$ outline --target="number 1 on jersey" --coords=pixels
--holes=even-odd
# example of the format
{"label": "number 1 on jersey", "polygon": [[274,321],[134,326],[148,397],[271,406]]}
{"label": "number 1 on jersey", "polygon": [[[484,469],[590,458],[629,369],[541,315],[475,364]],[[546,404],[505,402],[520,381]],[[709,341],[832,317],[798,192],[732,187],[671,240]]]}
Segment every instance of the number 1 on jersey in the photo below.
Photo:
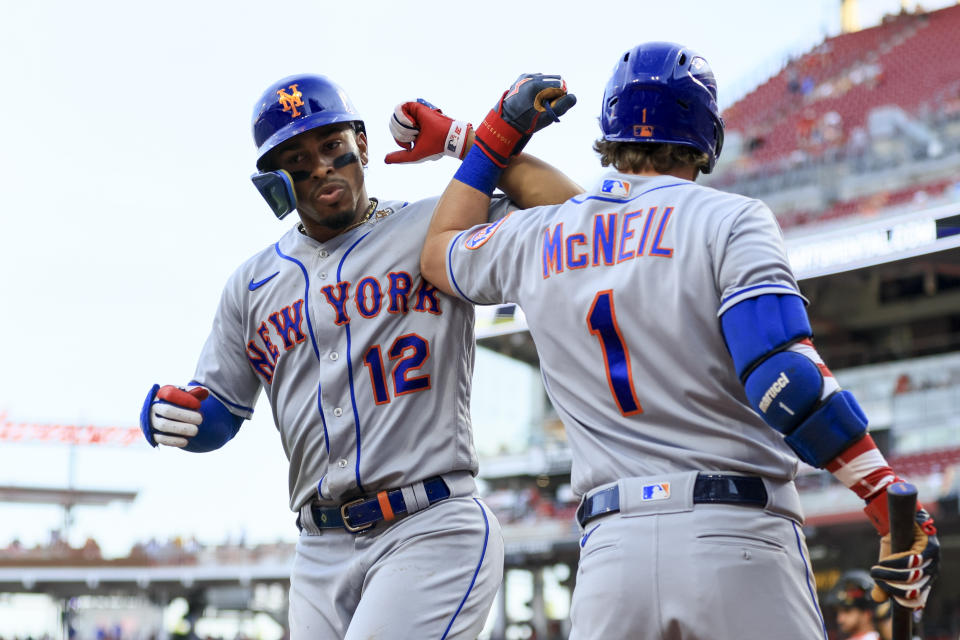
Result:
{"label": "number 1 on jersey", "polygon": [[608,382],[613,396],[621,413],[626,417],[644,412],[634,390],[629,354],[616,321],[612,289],[597,292],[586,318],[590,333],[597,337],[601,345]]}

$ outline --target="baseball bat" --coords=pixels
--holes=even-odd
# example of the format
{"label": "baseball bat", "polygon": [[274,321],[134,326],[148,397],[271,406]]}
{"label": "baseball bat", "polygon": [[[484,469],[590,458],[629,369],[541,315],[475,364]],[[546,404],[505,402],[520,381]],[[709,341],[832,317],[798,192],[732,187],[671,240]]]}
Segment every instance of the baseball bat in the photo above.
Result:
{"label": "baseball bat", "polygon": [[[918,489],[912,484],[900,481],[889,485],[887,489],[891,544],[891,553],[897,553],[909,550],[913,545],[915,519]],[[913,610],[900,606],[894,599],[891,604],[892,608],[892,640],[912,640],[913,634],[912,630]]]}

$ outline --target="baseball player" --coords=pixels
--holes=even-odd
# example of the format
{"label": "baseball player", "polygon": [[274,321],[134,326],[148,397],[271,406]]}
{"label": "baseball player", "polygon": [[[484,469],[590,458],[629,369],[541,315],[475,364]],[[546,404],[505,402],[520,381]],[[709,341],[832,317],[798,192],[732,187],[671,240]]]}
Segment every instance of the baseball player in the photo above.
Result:
{"label": "baseball player", "polygon": [[424,244],[422,274],[443,291],[478,304],[517,303],[522,307],[538,351],[546,391],[565,425],[572,450],[572,486],[581,499],[577,516],[582,532],[580,560],[571,610],[571,639],[658,638],[676,640],[755,637],[759,628],[778,638],[825,638],[801,525],[803,519],[794,482],[799,460],[828,470],[866,501],[866,510],[882,538],[880,560],[872,571],[879,593],[913,608],[923,606],[938,565],[938,544],[931,516],[919,508],[914,547],[904,554],[890,555],[885,490],[897,478],[867,432],[867,421],[850,392],[841,389],[814,349],[804,300],[788,264],[777,221],[762,202],[696,185],[697,174],[711,172],[724,140],[714,77],[704,57],[678,44],[657,42],[640,45],[620,55],[604,93],[600,121],[603,136],[595,145],[603,165],[616,168],[592,189],[561,204],[517,211],[489,225],[484,219],[495,177],[549,113],[552,89],[535,96],[508,92],[478,128],[477,141],[442,196]]}
{"label": "baseball player", "polygon": [[[301,531],[292,570],[289,604],[290,637],[296,640],[326,638],[475,638],[482,628],[503,575],[503,544],[498,522],[476,494],[477,458],[472,441],[469,406],[474,347],[472,306],[429,285],[419,274],[419,253],[436,198],[413,203],[369,197],[363,176],[369,153],[364,124],[345,92],[324,76],[300,75],[284,78],[267,89],[255,107],[253,122],[258,172],[251,178],[279,219],[296,209],[300,220],[276,241],[243,263],[228,280],[192,380],[185,387],[153,385],[142,408],[141,425],[148,442],[203,453],[223,446],[252,414],[261,390],[265,391],[289,466],[290,505]],[[422,101],[398,107],[395,131],[402,129],[406,148],[387,157],[388,162],[461,155],[472,143],[472,128]],[[512,162],[499,184],[523,206],[563,201],[581,190],[560,173],[531,157]],[[534,74],[529,81],[539,87],[562,85],[560,78]],[[501,197],[487,209],[492,219],[502,215],[512,203]]]}
{"label": "baseball player", "polygon": [[828,603],[836,609],[836,621],[838,629],[850,640],[882,640],[877,630],[874,617],[877,604],[870,596],[874,583],[867,572],[855,569],[842,575],[828,597]]}

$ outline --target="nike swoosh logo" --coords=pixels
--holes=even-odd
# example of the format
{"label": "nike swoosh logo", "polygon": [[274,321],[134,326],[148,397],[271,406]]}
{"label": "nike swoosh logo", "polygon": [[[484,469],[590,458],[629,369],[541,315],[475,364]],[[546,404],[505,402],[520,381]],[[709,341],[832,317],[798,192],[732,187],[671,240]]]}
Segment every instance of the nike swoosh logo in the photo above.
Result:
{"label": "nike swoosh logo", "polygon": [[248,286],[249,291],[254,291],[268,282],[273,278],[279,274],[279,271],[259,281],[254,281],[252,278]]}

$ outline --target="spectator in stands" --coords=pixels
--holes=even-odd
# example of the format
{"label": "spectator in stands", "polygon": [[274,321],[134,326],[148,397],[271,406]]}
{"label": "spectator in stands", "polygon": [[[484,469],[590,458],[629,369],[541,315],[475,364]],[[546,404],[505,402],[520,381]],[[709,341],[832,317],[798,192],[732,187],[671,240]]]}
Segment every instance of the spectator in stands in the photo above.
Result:
{"label": "spectator in stands", "polygon": [[92,538],[87,538],[87,539],[83,546],[79,551],[79,555],[86,560],[98,560],[102,559],[101,549],[96,541]]}
{"label": "spectator in stands", "polygon": [[898,375],[894,391],[895,395],[909,392],[914,390],[912,381],[909,375],[905,373]]}
{"label": "spectator in stands", "polygon": [[790,68],[787,86],[788,91],[793,94],[798,94],[801,90],[801,84],[799,78],[798,71],[794,68]]}

